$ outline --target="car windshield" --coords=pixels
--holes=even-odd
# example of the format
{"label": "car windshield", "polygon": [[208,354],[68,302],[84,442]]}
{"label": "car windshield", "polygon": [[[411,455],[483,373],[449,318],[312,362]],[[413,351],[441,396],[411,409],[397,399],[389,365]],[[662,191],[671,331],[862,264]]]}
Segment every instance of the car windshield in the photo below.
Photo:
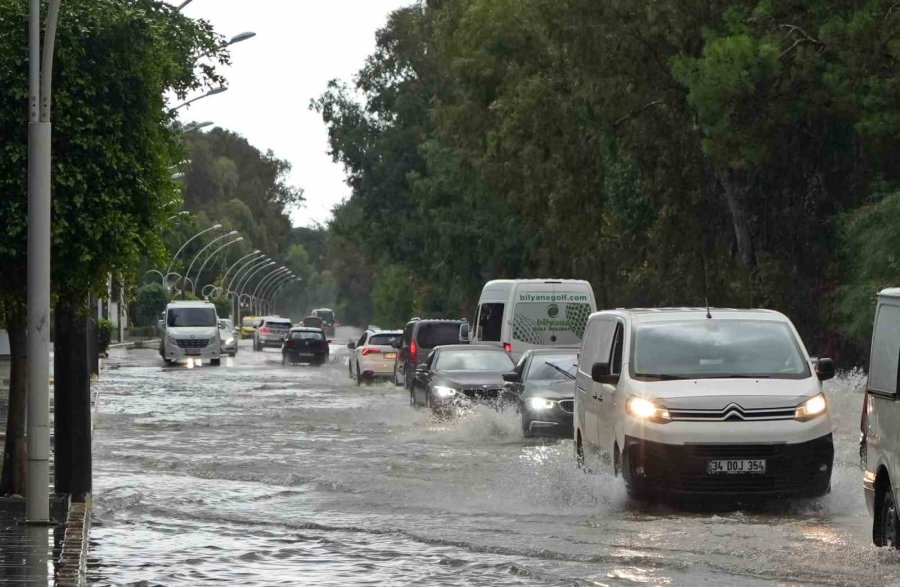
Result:
{"label": "car windshield", "polygon": [[478,371],[496,371],[500,372],[511,371],[515,366],[509,355],[501,350],[476,350],[446,350],[440,353],[437,360],[436,369],[448,371],[453,370]]}
{"label": "car windshield", "polygon": [[421,324],[416,335],[417,339],[417,344],[422,348],[428,349],[443,345],[458,344],[460,341],[460,324],[456,322],[441,323]]}
{"label": "car windshield", "polygon": [[639,325],[635,330],[633,370],[634,377],[687,379],[704,378],[769,378],[798,379],[810,377],[809,368],[801,353],[798,342],[786,323],[757,320],[725,320],[707,319],[702,321],[652,323]]}
{"label": "car windshield", "polygon": [[217,316],[214,308],[185,307],[183,308],[172,308],[168,310],[167,323],[167,327],[202,327],[217,326]]}
{"label": "car windshield", "polygon": [[242,325],[246,327],[258,327],[262,320],[254,318],[244,318],[242,321]]}
{"label": "car windshield", "polygon": [[399,343],[402,337],[402,333],[395,333],[393,334],[378,334],[372,335],[369,339],[368,344],[374,346],[392,346],[394,342]]}
{"label": "car windshield", "polygon": [[573,353],[549,355],[535,355],[532,361],[525,379],[528,381],[552,381],[571,380],[575,378],[577,369],[576,367],[577,353]]}
{"label": "car windshield", "polygon": [[305,340],[309,340],[320,341],[325,340],[325,336],[322,332],[308,331],[291,331],[291,339],[296,341]]}

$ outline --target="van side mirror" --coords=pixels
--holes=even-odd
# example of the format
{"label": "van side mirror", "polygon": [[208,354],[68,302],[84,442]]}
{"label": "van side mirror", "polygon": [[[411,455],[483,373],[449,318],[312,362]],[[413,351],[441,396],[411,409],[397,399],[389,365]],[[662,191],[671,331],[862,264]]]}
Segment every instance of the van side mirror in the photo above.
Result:
{"label": "van side mirror", "polygon": [[161,319],[157,321],[157,326],[159,330],[164,330],[164,321]]}
{"label": "van side mirror", "polygon": [[835,368],[833,360],[829,358],[820,358],[815,365],[815,371],[817,378],[821,381],[825,381],[834,378],[835,374]]}
{"label": "van side mirror", "polygon": [[460,325],[459,336],[459,341],[462,343],[468,343],[470,339],[469,328],[469,324],[465,322]]}
{"label": "van side mirror", "polygon": [[514,371],[512,372],[502,373],[502,377],[505,382],[512,383],[518,382],[518,373]]}
{"label": "van side mirror", "polygon": [[592,380],[595,382],[607,384],[616,384],[619,380],[619,374],[610,374],[610,365],[606,362],[597,362],[592,365],[591,374]]}

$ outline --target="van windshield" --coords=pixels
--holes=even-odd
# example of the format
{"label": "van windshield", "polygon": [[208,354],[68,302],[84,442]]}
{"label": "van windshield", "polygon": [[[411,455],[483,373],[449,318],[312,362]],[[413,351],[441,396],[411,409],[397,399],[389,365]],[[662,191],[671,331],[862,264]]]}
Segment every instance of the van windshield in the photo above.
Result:
{"label": "van windshield", "polygon": [[214,308],[190,307],[172,308],[168,310],[167,323],[167,327],[199,327],[216,326],[218,325],[216,312]]}
{"label": "van windshield", "polygon": [[793,333],[785,323],[770,321],[705,319],[701,321],[652,323],[639,325],[635,331],[632,371],[635,377],[686,379],[711,378],[757,378],[802,379],[810,376],[809,368],[801,353],[799,345]]}

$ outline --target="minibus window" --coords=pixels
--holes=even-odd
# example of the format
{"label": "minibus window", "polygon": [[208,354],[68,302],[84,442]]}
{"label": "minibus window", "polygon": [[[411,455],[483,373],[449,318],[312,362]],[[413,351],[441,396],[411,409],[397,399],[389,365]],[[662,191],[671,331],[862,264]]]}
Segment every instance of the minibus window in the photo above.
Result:
{"label": "minibus window", "polygon": [[502,323],[505,304],[501,303],[485,303],[480,306],[478,321],[478,325],[479,335],[477,339],[482,341],[497,342],[501,342],[502,332]]}

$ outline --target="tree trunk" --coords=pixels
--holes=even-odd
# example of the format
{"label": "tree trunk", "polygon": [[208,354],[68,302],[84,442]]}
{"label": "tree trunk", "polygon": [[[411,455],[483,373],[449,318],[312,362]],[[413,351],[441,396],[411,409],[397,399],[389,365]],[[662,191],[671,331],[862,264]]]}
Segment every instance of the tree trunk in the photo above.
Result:
{"label": "tree trunk", "polygon": [[27,364],[26,331],[26,317],[23,309],[17,312],[13,310],[8,317],[7,326],[11,355],[8,414],[3,460],[2,477],[0,477],[0,495],[26,495],[26,472],[27,464],[25,428],[26,424],[27,388],[26,382]]}
{"label": "tree trunk", "polygon": [[[55,310],[54,379],[54,430],[55,434],[54,467],[55,491],[59,493],[70,494],[73,501],[82,501],[91,491],[92,481],[91,426],[91,370],[89,334],[92,330],[89,326],[90,318],[87,304],[65,300],[58,303]],[[85,299],[75,294],[74,299]]]}
{"label": "tree trunk", "polygon": [[721,183],[732,220],[739,257],[748,270],[753,271],[756,267],[756,254],[751,232],[749,215],[747,211],[747,196],[752,187],[750,178],[748,173],[744,172],[730,171]]}

